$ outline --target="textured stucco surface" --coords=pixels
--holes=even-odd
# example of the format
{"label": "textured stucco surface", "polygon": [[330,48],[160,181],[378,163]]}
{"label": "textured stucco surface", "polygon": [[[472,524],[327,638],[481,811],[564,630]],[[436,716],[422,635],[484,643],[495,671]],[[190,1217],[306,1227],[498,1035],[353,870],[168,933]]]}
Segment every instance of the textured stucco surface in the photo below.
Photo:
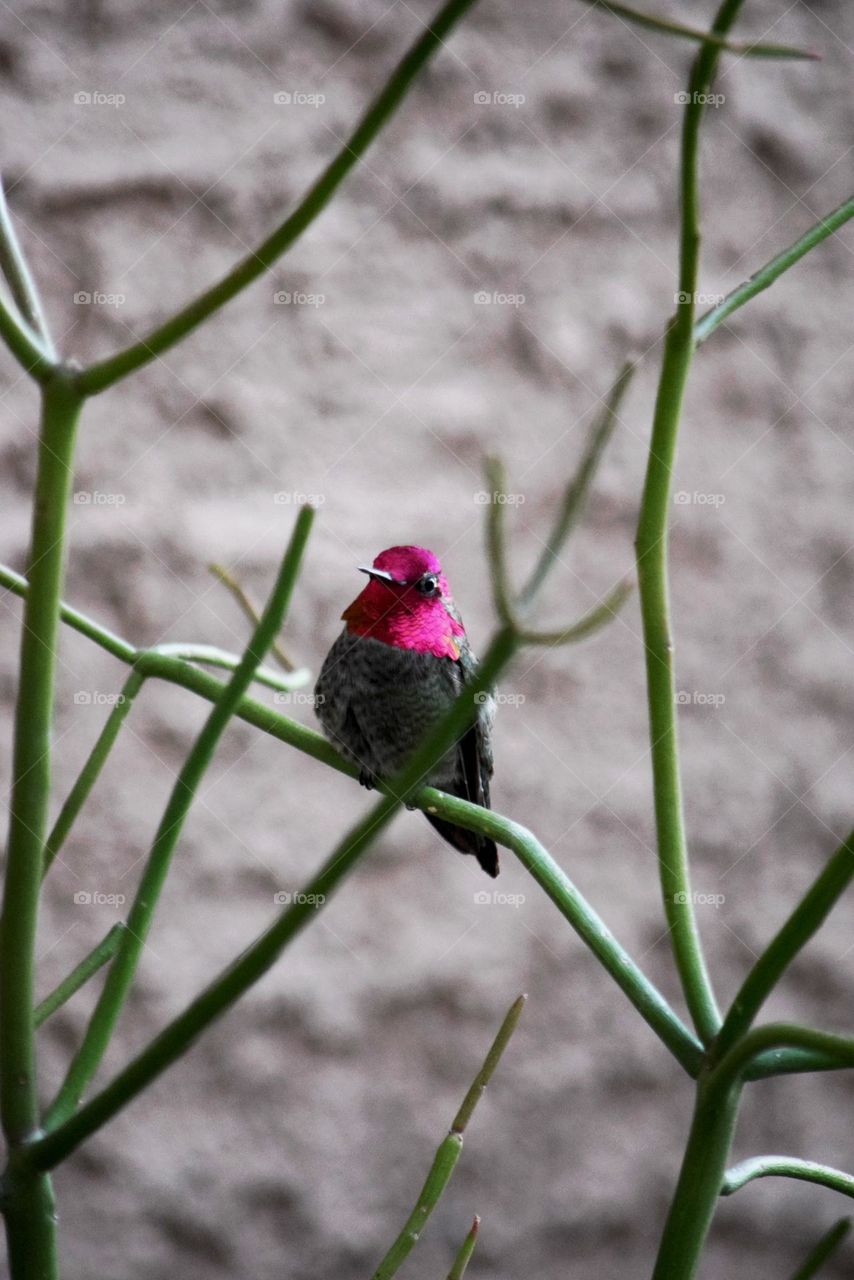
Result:
{"label": "textured stucco surface", "polygon": [[[691,51],[568,3],[482,0],[334,203],[275,271],[184,345],[88,407],[80,442],[73,506],[68,598],[137,643],[190,639],[240,648],[246,628],[205,565],[224,561],[262,596],[302,495],[317,495],[321,512],[286,634],[291,652],[316,670],[359,583],[353,567],[389,544],[414,540],[440,553],[476,647],[491,628],[478,494],[482,454],[499,449],[524,500],[511,512],[518,566],[530,564],[608,378],[627,351],[646,354],[585,526],[549,589],[543,619],[584,610],[630,567],[662,323],[673,305],[675,104]],[[520,989],[531,995],[521,1030],[475,1120],[456,1179],[405,1274],[442,1276],[475,1210],[484,1220],[473,1276],[584,1280],[648,1275],[690,1117],[690,1089],[657,1041],[508,854],[499,887],[522,905],[476,905],[481,874],[407,813],[278,967],[159,1084],[58,1173],[65,1276],[365,1278],[404,1218],[435,1147],[505,1007]],[[697,911],[722,1000],[852,821],[852,608],[851,273],[854,231],[849,227],[744,312],[700,353],[689,390],[676,478],[672,570],[687,816],[698,892],[725,898]],[[124,343],[222,272],[291,206],[430,11],[423,1],[49,6],[29,0],[3,17],[0,64],[10,198],[65,348],[83,361]],[[497,732],[496,806],[532,827],[666,994],[681,1007],[658,901],[637,602],[614,627],[583,647],[525,656],[507,676]],[[240,724],[230,729],[185,831],[136,989],[104,1071],[125,1061],[272,917],[275,892],[295,890],[366,802],[354,785]],[[849,193],[854,15],[841,0],[793,5],[759,0],[745,7],[744,33],[821,48],[821,64],[725,63],[703,146],[704,291],[725,292]],[[167,791],[204,713],[187,693],[147,688],[47,887],[40,933],[46,991],[118,916],[116,907],[74,904],[75,893],[129,894]],[[841,1210],[825,1190],[764,1182],[721,1204],[702,1274],[705,1280],[782,1276]],[[779,1150],[851,1167],[850,1085],[815,1077],[752,1086],[737,1137],[737,1155]],[[63,637],[56,733],[58,794],[68,789],[123,678],[116,663],[68,632]],[[852,906],[843,902],[766,1012],[850,1029]],[[3,358],[0,544],[4,561],[23,568],[34,451],[34,394]],[[47,1096],[80,1034],[91,997],[83,993],[44,1030],[41,1067]],[[1,597],[2,777],[7,782],[19,606]],[[710,6],[670,4],[669,11],[701,24]],[[321,105],[275,103],[275,93],[324,95]],[[323,296],[322,305],[275,303],[275,292]],[[121,304],[74,304],[78,292],[122,296]],[[474,302],[478,291],[525,296],[520,304]],[[123,95],[121,105],[75,103],[79,94]],[[525,95],[521,105],[474,101],[482,93]],[[852,1248],[827,1275],[851,1274]]]}

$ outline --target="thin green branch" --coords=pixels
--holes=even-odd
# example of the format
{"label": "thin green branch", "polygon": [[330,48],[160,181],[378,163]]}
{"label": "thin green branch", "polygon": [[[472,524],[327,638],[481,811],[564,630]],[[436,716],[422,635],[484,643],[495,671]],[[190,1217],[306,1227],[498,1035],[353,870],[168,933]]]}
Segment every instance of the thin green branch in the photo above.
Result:
{"label": "thin green branch", "polygon": [[[186,663],[198,663],[230,670],[235,670],[241,660],[238,656],[214,646],[180,642],[160,644],[149,649],[138,649],[129,642],[63,602],[61,606],[61,620],[122,662],[133,664],[145,656],[162,654],[171,658],[180,658]],[[305,668],[299,668],[288,674],[282,674],[262,665],[256,670],[253,681],[280,692],[288,693],[310,684],[311,672]],[[25,600],[28,590],[27,579],[4,565],[0,565],[0,585]]]}
{"label": "thin green branch", "polygon": [[465,1131],[473,1113],[484,1093],[505,1050],[516,1029],[528,996],[523,994],[518,997],[510,1008],[496,1036],[451,1125],[451,1132],[462,1135]]}
{"label": "thin green branch", "polygon": [[80,404],[59,380],[44,393],[30,558],[31,589],[26,600],[21,637],[21,658],[16,715],[11,810],[0,944],[0,1026],[0,1099],[4,1132],[10,1144],[23,1143],[38,1125],[32,1016],[34,980],[33,957],[42,861],[51,777],[51,738],[59,606],[63,574],[63,536],[66,508],[71,486],[73,445]]}
{"label": "thin green branch", "polygon": [[[60,611],[61,620],[119,660],[131,664],[136,656],[137,651],[133,646],[90,618],[63,602]],[[0,585],[26,601],[28,596],[29,586],[27,579],[7,566],[0,564]]]}
{"label": "thin green branch", "polygon": [[144,681],[144,675],[132,669],[92,749],[62,808],[46,841],[43,862],[42,875],[46,875],[90,793],[113,746],[123,724]]}
{"label": "thin green branch", "polygon": [[[693,326],[699,263],[700,233],[698,167],[700,129],[721,47],[705,41],[692,64],[684,112],[680,164],[680,226],[678,306],[666,332],[636,543],[647,678],[651,751],[659,867],[664,908],[680,979],[691,1016],[704,1043],[709,1044],[720,1027],[720,1015],[706,967],[693,904],[683,810],[677,730],[675,676],[669,595],[668,548],[671,489],[683,399],[694,347]],[[724,38],[739,11],[741,0],[724,0],[713,23],[713,36]]]}
{"label": "thin green branch", "polygon": [[781,1075],[834,1071],[846,1069],[847,1064],[821,1051],[796,1048],[776,1048],[759,1053],[745,1069],[744,1078],[747,1082],[757,1081]]}
{"label": "thin green branch", "polygon": [[[252,626],[257,625],[259,615],[258,610],[237,577],[223,566],[216,563],[212,563],[208,566],[210,571],[229,592],[239,607],[244,616]],[[285,672],[292,674],[295,670],[295,665],[286,653],[278,640],[274,640],[270,652]]]}
{"label": "thin green branch", "polygon": [[122,934],[126,927],[123,922],[117,922],[102,939],[59,984],[34,1010],[34,1024],[37,1029],[57,1010],[61,1007],[93,976],[113,957],[120,943]]}
{"label": "thin green branch", "polygon": [[836,1251],[848,1235],[851,1227],[851,1218],[842,1218],[824,1234],[801,1265],[792,1276],[790,1280],[812,1280],[822,1266]]}
{"label": "thin green branch", "polygon": [[543,550],[518,598],[519,604],[524,607],[530,604],[558,557],[563,546],[582,516],[592,482],[616,426],[621,405],[637,367],[632,361],[626,361],[606,394],[600,411],[595,420],[579,466],[565,490]]}
{"label": "thin green branch", "polygon": [[702,343],[734,312],[771,285],[786,271],[820,243],[831,235],[854,216],[854,197],[851,197],[830,213],[821,219],[793,244],[765,264],[746,281],[733,290],[717,305],[704,314],[695,324],[693,330],[695,347]]}
{"label": "thin green branch", "polygon": [[593,607],[576,622],[552,631],[537,631],[521,628],[518,633],[520,641],[526,645],[551,647],[577,642],[590,636],[612,621],[631,595],[635,585],[628,577],[619,582],[611,589],[600,603]]}
{"label": "thin green branch", "polygon": [[[21,1150],[39,1128],[39,1110],[34,1027],[35,949],[42,865],[51,783],[51,747],[60,602],[64,572],[64,532],[72,479],[74,440],[81,403],[59,372],[43,391],[29,561],[30,588],[24,611],[15,720],[11,799],[0,939],[0,1115],[9,1151]],[[9,1165],[4,1206],[10,1265],[17,1280],[50,1280],[57,1273],[56,1234],[52,1190],[48,1180],[19,1174]]]}
{"label": "thin green branch", "polygon": [[724,1056],[714,1067],[711,1074],[716,1077],[730,1082],[750,1078],[750,1069],[761,1056],[770,1050],[789,1049],[807,1051],[835,1061],[840,1068],[854,1068],[854,1040],[841,1036],[794,1024],[767,1024],[750,1029]]}
{"label": "thin green branch", "polygon": [[582,0],[582,2],[604,10],[635,25],[663,34],[706,44],[719,50],[737,54],[743,57],[807,60],[817,60],[822,56],[817,52],[784,45],[755,42],[732,42],[714,33],[692,28],[655,15],[648,14],[612,0]]}
{"label": "thin green branch", "polygon": [[30,337],[46,356],[55,362],[56,354],[49,333],[37,290],[18,240],[7,203],[4,185],[0,178],[0,269],[8,284],[21,318],[30,331]]}
{"label": "thin green branch", "polygon": [[[520,859],[624,993],[689,1074],[698,1074],[703,1048],[688,1030],[554,860],[530,831],[502,816],[427,786],[410,799],[412,804],[470,829],[490,836]],[[265,733],[345,775],[355,778],[358,770],[344,760],[320,734],[253,698],[243,697],[234,715]],[[124,661],[136,663],[136,669],[147,677],[159,678],[216,703],[224,686],[216,677],[164,652],[162,647],[137,654],[133,646],[107,633],[110,640],[130,655]],[[65,621],[98,641],[100,627],[85,616],[65,606],[63,613]],[[26,581],[10,582],[8,570],[1,570],[0,582],[25,595]]]}
{"label": "thin green branch", "polygon": [[462,1280],[477,1243],[480,1225],[480,1217],[476,1215],[469,1231],[456,1257],[446,1280]]}
{"label": "thin green branch", "polygon": [[[464,1132],[473,1112],[496,1068],[518,1023],[526,999],[522,995],[512,1005],[452,1124],[450,1132],[438,1147],[433,1163],[413,1209],[403,1228],[374,1273],[371,1280],[391,1280],[416,1245],[430,1216],[443,1194],[462,1151]],[[473,1241],[468,1252],[469,1258],[474,1246]],[[476,1238],[476,1225],[473,1231]]]}
{"label": "thin green branch", "polygon": [[690,1280],[695,1275],[714,1214],[736,1125],[741,1093],[739,1079],[725,1079],[704,1073],[698,1082],[693,1118],[676,1188],[662,1235],[652,1280]]}
{"label": "thin green branch", "polygon": [[354,131],[296,208],[274,232],[222,279],[136,343],[106,359],[92,365],[80,374],[79,386],[85,395],[98,393],[163,354],[268,270],[311,224],[327,204],[344,178],[357,163],[394,112],[429,59],[442,45],[455,25],[472,5],[475,0],[448,0],[403,58],[382,90],[367,109]]}
{"label": "thin green branch", "polygon": [[763,1004],[793,960],[821,926],[854,877],[854,832],[852,832],[836,851],[814,883],[751,969],[734,999],[715,1044],[715,1052],[718,1056],[730,1049],[752,1023]]}
{"label": "thin green branch", "polygon": [[501,458],[493,457],[486,460],[484,468],[488,500],[486,527],[487,551],[491,577],[493,602],[497,616],[502,624],[519,630],[513,612],[513,590],[510,583],[507,559],[504,518],[506,506],[507,487],[506,470]]}
{"label": "thin green branch", "polygon": [[198,788],[222,736],[283,621],[294,587],[314,515],[312,508],[304,507],[300,512],[265,611],[238,666],[215,703],[178,776],[162,818],[128,916],[126,929],[83,1039],[57,1095],[44,1120],[45,1127],[56,1127],[72,1114],[98,1068],[132,984],[136,969],[180,834]]}
{"label": "thin green branch", "polygon": [[270,969],[284,949],[327,901],[403,804],[411,802],[423,779],[465,729],[471,719],[471,696],[490,687],[514,653],[513,638],[505,632],[499,632],[481,663],[475,681],[434,728],[402,774],[372,808],[339,843],[322,868],[288,908],[124,1069],[84,1106],[29,1147],[22,1159],[28,1168],[46,1170],[61,1162],[85,1139],[101,1127],[187,1051],[190,1044]]}
{"label": "thin green branch", "polygon": [[507,818],[431,788],[426,788],[412,800],[417,806],[455,823],[488,835],[515,854],[652,1029],[691,1076],[698,1075],[703,1057],[702,1047],[673,1011],[664,998],[624,949],[565,873],[530,831]]}
{"label": "thin green branch", "polygon": [[776,1176],[798,1179],[819,1184],[848,1196],[854,1198],[854,1176],[822,1164],[784,1155],[764,1155],[743,1160],[726,1172],[720,1195],[727,1196],[732,1195],[750,1182],[760,1178]]}

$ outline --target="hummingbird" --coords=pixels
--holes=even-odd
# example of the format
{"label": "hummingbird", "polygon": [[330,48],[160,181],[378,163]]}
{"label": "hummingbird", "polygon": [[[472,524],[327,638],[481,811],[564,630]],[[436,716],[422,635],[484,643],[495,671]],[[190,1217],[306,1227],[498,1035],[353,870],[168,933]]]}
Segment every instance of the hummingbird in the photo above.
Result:
{"label": "hummingbird", "polygon": [[[369,788],[398,774],[432,726],[473,680],[478,666],[437,556],[419,546],[395,546],[381,552],[370,567],[358,566],[369,582],[342,614],[345,626],[325,658],[315,689],[314,707],[326,736],[346,759],[358,767],[360,783]],[[432,770],[424,782],[489,809],[493,757],[490,737],[496,702],[490,692],[475,694],[471,726]],[[474,855],[485,872],[494,878],[500,871],[495,841],[428,813],[427,818],[440,835],[459,852]]]}

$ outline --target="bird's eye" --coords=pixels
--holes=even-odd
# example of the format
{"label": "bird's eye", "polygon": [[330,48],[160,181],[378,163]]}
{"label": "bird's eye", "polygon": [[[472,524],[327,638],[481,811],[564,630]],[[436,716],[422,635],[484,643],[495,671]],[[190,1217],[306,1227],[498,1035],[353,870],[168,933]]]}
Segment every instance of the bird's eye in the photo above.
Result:
{"label": "bird's eye", "polygon": [[426,574],[415,584],[418,591],[426,596],[431,596],[437,594],[438,590],[438,579],[436,575],[432,574]]}

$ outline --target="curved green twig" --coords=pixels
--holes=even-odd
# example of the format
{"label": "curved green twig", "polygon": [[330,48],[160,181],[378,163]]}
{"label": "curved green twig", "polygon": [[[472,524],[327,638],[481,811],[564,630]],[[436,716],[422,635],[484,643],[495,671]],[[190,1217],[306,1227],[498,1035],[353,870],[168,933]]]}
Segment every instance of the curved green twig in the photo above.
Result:
{"label": "curved green twig", "polygon": [[747,1029],[788,966],[820,927],[854,876],[854,832],[852,832],[833,855],[817,879],[751,969],[734,999],[717,1039],[715,1049],[717,1055],[725,1053]]}
{"label": "curved green twig", "polygon": [[107,759],[122,726],[144,681],[144,675],[132,670],[128,676],[93,747],[64,804],[45,843],[42,874],[46,875],[69,833],[72,826],[90,793]]}
{"label": "curved green twig", "polygon": [[[455,1118],[450,1131],[438,1148],[433,1163],[414,1207],[403,1228],[373,1274],[372,1280],[391,1280],[417,1243],[427,1221],[442,1196],[462,1151],[464,1131],[481,1096],[513,1034],[524,1006],[525,997],[521,996],[512,1005],[492,1045]],[[474,1241],[470,1232],[471,1246],[468,1251],[469,1258],[474,1247]],[[476,1238],[476,1225],[472,1232]]]}
{"label": "curved green twig", "polygon": [[782,274],[854,216],[854,197],[851,197],[830,213],[822,218],[794,243],[756,271],[750,278],[728,294],[720,303],[708,311],[695,323],[693,332],[695,346],[699,346],[733,313],[776,281]]}
{"label": "curved green twig", "polygon": [[96,973],[113,957],[121,940],[122,933],[126,926],[123,922],[117,922],[90,952],[34,1010],[34,1025],[38,1028],[58,1009],[63,1005]]}
{"label": "curved green twig", "polygon": [[[257,625],[259,614],[258,610],[242,584],[234,573],[217,563],[211,563],[208,567],[213,576],[226,588],[251,626]],[[274,640],[270,652],[285,672],[291,674],[296,670],[295,664],[289,657],[278,640]]]}
{"label": "curved green twig", "polygon": [[[711,1042],[721,1025],[720,1015],[706,966],[693,905],[683,808],[677,730],[675,670],[669,594],[668,551],[671,492],[683,398],[694,349],[693,324],[699,265],[700,228],[698,174],[699,132],[721,48],[706,41],[696,56],[689,76],[681,142],[678,310],[667,328],[636,540],[637,562],[646,665],[655,816],[662,897],[680,981],[695,1025],[705,1045]],[[743,0],[723,0],[712,27],[715,37],[726,37]]]}
{"label": "curved green twig", "polygon": [[689,27],[655,15],[648,14],[612,0],[582,0],[582,2],[606,11],[633,24],[655,32],[709,45],[719,50],[749,57],[806,60],[818,60],[821,55],[817,52],[784,45],[755,42],[733,42],[711,32]]}
{"label": "curved green twig", "polygon": [[543,583],[566,541],[582,516],[592,482],[618,421],[619,411],[636,369],[635,362],[626,361],[605,396],[600,410],[594,422],[580,462],[560,501],[551,530],[539,558],[519,595],[519,602],[523,607],[529,604]]}
{"label": "curved green twig", "polygon": [[24,256],[20,247],[7,203],[4,184],[0,178],[0,269],[8,284],[22,320],[29,330],[29,336],[44,355],[54,362],[56,354],[51,341],[38,293]]}
{"label": "curved green twig", "polygon": [[820,1184],[854,1199],[854,1176],[822,1164],[784,1155],[764,1155],[743,1160],[726,1172],[721,1192],[722,1196],[729,1196],[756,1179],[772,1176],[786,1177]]}
{"label": "curved green twig", "polygon": [[164,353],[258,278],[293,244],[324,208],[344,178],[356,164],[399,105],[425,64],[443,43],[455,25],[472,5],[475,0],[448,0],[403,58],[382,90],[367,109],[354,131],[296,208],[275,231],[223,278],[133,345],[90,366],[81,373],[78,384],[83,394],[91,395],[102,391]]}
{"label": "curved green twig", "polygon": [[840,1068],[854,1068],[854,1040],[841,1036],[794,1024],[766,1024],[752,1028],[735,1044],[713,1068],[711,1076],[733,1082],[742,1079],[750,1079],[750,1069],[761,1056],[769,1051],[784,1049],[807,1051],[835,1061]]}

